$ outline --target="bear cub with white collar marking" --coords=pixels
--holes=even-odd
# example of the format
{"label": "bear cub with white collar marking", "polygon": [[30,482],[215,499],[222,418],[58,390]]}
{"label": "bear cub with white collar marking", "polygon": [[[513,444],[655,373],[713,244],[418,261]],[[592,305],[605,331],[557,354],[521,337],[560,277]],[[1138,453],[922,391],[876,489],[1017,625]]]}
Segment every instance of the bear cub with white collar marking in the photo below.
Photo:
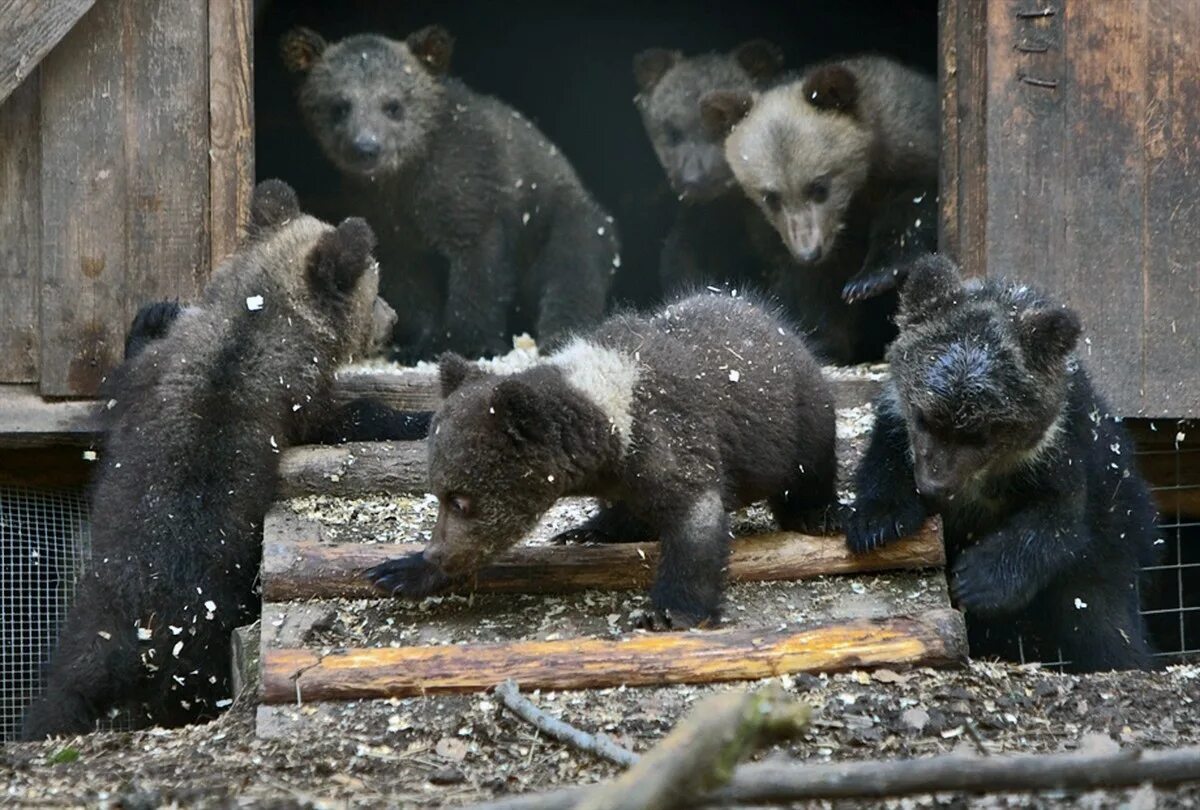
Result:
{"label": "bear cub with white collar marking", "polygon": [[972,656],[1017,657],[1031,642],[1050,654],[1061,653],[1068,669],[1083,671],[1147,667],[1150,657],[1138,596],[1139,567],[1154,563],[1156,542],[1155,511],[1146,485],[1133,464],[1134,445],[1073,355],[1082,326],[1076,313],[1024,286],[961,280],[953,263],[941,256],[929,256],[913,264],[901,296],[898,337],[888,351],[891,378],[877,404],[875,428],[857,476],[855,513],[848,519],[847,540],[852,551],[863,553],[915,531],[930,513],[942,514],[950,584],[955,603],[966,612]]}
{"label": "bear cub with white collar marking", "polygon": [[613,504],[575,533],[603,540],[661,539],[662,553],[645,624],[655,629],[682,628],[718,622],[730,533],[727,511],[766,498],[782,529],[811,531],[824,526],[836,509],[835,411],[832,394],[806,344],[774,313],[743,298],[701,293],[672,303],[653,315],[621,314],[608,319],[586,337],[578,338],[530,369],[507,376],[492,375],[452,354],[441,359],[440,374],[444,400],[431,425],[429,444],[430,485],[440,502],[438,519],[426,551],[374,567],[368,575],[382,591],[416,599],[460,584],[493,558],[519,541],[558,498],[569,495],[595,495]]}

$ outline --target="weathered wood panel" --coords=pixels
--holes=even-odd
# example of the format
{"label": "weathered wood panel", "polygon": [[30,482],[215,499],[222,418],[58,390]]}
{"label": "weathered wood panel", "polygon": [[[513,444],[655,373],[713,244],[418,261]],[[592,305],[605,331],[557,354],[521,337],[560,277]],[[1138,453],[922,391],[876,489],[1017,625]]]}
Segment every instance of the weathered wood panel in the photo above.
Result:
{"label": "weathered wood panel", "polygon": [[126,49],[125,0],[106,0],[95,5],[42,63],[42,283],[40,307],[41,329],[41,392],[47,396],[88,395],[96,392],[104,372],[120,358],[126,321],[124,307],[127,222],[126,124],[128,111],[124,56]]}
{"label": "weathered wood panel", "polygon": [[210,197],[211,258],[214,265],[234,251],[240,232],[248,221],[249,203],[254,181],[253,158],[253,91],[251,50],[252,0],[210,0],[208,6],[209,54],[209,133],[211,162]]}
{"label": "weathered wood panel", "polygon": [[38,379],[39,357],[39,328],[38,309],[40,278],[41,205],[40,186],[40,104],[38,68],[0,106],[0,383],[34,382]]}
{"label": "weathered wood panel", "polygon": [[96,0],[0,0],[0,103],[31,75],[41,61],[93,4]]}
{"label": "weathered wood panel", "polygon": [[799,630],[764,631],[760,628],[692,633],[663,633],[633,636],[618,640],[578,639],[490,644],[351,649],[328,652],[305,649],[263,649],[262,702],[266,703],[399,697],[436,693],[483,691],[510,677],[527,689],[572,689],[750,680],[802,672],[829,672],[853,668],[912,665],[931,666],[961,663],[967,655],[962,615],[947,608],[915,616],[857,621]]}

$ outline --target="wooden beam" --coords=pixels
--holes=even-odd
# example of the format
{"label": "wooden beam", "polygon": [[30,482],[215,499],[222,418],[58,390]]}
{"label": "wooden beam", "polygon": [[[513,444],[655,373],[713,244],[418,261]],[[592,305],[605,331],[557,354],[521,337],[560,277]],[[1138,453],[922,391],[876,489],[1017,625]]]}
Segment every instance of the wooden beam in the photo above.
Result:
{"label": "wooden beam", "polygon": [[215,266],[235,250],[241,232],[249,219],[249,204],[254,182],[253,151],[254,139],[252,61],[252,17],[251,0],[214,0],[208,4],[209,133],[210,185],[209,201],[210,213],[211,264]]}
{"label": "wooden beam", "polygon": [[93,401],[68,401],[52,402],[41,399],[31,386],[9,385],[0,387],[0,447],[23,447],[54,444],[89,444],[99,438],[100,430],[97,414],[98,404]]}
{"label": "wooden beam", "polygon": [[335,446],[305,446],[288,450],[281,456],[278,497],[285,498],[316,494],[347,497],[359,496],[371,493],[420,493],[426,490],[426,447],[423,441],[411,442],[374,442],[352,443]]}
{"label": "wooden beam", "polygon": [[37,68],[43,58],[50,52],[93,5],[96,0],[0,0],[0,104]]}
{"label": "wooden beam", "polygon": [[[939,567],[945,563],[939,522],[931,521],[915,536],[861,556],[850,554],[841,535],[813,536],[795,533],[770,533],[733,540],[728,570],[730,579],[737,581],[801,580],[825,575]],[[468,588],[473,591],[539,593],[563,593],[590,589],[625,590],[649,587],[660,555],[658,543],[620,543],[588,546],[518,546],[481,571]],[[263,600],[272,602],[332,598],[381,598],[361,573],[367,568],[398,556],[421,551],[420,544],[325,544],[309,540],[266,539],[262,567]]]}
{"label": "wooden beam", "polygon": [[771,631],[758,628],[676,633],[638,634],[618,640],[588,638],[491,644],[344,649],[328,652],[299,648],[263,650],[262,701],[268,703],[403,697],[443,692],[472,692],[485,690],[510,677],[526,689],[574,689],[752,680],[792,673],[836,671],[879,666],[933,666],[963,663],[967,649],[962,615],[951,609],[939,609],[919,615],[857,621],[789,631]]}

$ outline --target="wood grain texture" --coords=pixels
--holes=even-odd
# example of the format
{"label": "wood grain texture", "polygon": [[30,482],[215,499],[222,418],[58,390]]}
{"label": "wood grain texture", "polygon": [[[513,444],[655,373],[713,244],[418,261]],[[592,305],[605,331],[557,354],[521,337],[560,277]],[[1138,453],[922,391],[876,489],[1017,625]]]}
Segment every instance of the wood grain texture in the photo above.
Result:
{"label": "wood grain texture", "polygon": [[44,60],[41,68],[42,236],[42,281],[40,301],[41,343],[40,391],[44,396],[87,396],[95,393],[104,374],[121,357],[125,327],[125,276],[127,233],[126,203],[128,199],[125,130],[129,103],[125,86],[126,0],[105,0],[91,9]]}
{"label": "wood grain texture", "polygon": [[988,36],[986,8],[984,4],[965,0],[954,0],[956,23],[955,36],[943,40],[943,49],[953,44],[955,50],[953,64],[956,76],[953,111],[956,119],[957,142],[943,144],[942,155],[955,154],[957,189],[951,196],[957,198],[955,242],[947,247],[959,260],[966,274],[972,276],[986,275],[988,166],[987,161],[987,107],[986,103]]}
{"label": "wood grain texture", "polygon": [[63,38],[86,12],[91,8],[96,0],[0,0],[0,103],[31,75],[42,60]]}
{"label": "wood grain texture", "polygon": [[430,693],[483,691],[510,677],[524,689],[574,689],[752,680],[798,672],[827,672],[879,666],[935,666],[961,663],[966,657],[965,627],[960,613],[945,608],[910,617],[903,616],[826,625],[797,631],[725,630],[702,632],[639,634],[617,640],[585,639],[487,644],[338,650],[326,653],[307,649],[263,649],[262,702],[275,703],[416,696]]}
{"label": "wood grain texture", "polygon": [[39,316],[38,309],[41,265],[40,108],[39,68],[35,70],[0,106],[0,383],[31,383],[37,381],[39,366]]}
{"label": "wood grain texture", "polygon": [[208,50],[210,190],[209,194],[211,247],[210,252],[214,266],[232,253],[249,218],[249,203],[254,183],[253,149],[254,137],[252,63],[252,0],[208,0]]}
{"label": "wood grain texture", "polygon": [[96,404],[90,401],[60,402],[45,402],[31,386],[15,385],[2,385],[0,389],[0,447],[20,447],[48,444],[89,444],[99,439],[100,429]]}
{"label": "wood grain texture", "polygon": [[[945,563],[939,522],[931,521],[915,536],[860,556],[849,553],[842,535],[818,536],[779,532],[734,539],[727,568],[731,581],[801,580],[825,575],[939,567]],[[517,546],[482,570],[464,590],[535,593],[561,593],[591,589],[641,589],[651,585],[659,556],[659,543],[618,543],[605,545]],[[265,539],[262,572],[263,600],[272,602],[336,598],[387,598],[367,582],[362,571],[386,560],[422,550],[421,544],[327,544],[301,539],[287,539],[274,535]]]}
{"label": "wood grain texture", "polygon": [[350,497],[374,493],[422,493],[427,487],[426,446],[423,441],[409,442],[377,442],[351,443],[335,446],[307,446],[289,449],[283,453],[280,464],[278,497],[285,498],[314,494]]}

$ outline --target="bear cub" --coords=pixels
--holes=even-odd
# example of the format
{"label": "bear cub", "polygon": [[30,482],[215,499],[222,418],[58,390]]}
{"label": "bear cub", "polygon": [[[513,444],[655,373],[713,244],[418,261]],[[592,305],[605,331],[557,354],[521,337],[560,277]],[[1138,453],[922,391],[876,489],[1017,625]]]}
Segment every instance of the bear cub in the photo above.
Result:
{"label": "bear cub", "polygon": [[46,691],[27,711],[22,734],[28,739],[93,730],[96,719],[111,708],[140,707],[137,718],[165,726],[214,717],[229,700],[230,632],[259,612],[255,584],[260,560],[262,518],[272,500],[280,451],[328,416],[335,367],[367,354],[393,324],[377,304],[378,270],[371,253],[373,234],[363,219],[347,219],[337,228],[300,213],[293,190],[277,180],[258,185],[251,203],[251,233],[237,252],[213,273],[199,304],[184,309],[160,302],[143,307],[131,330],[130,357],[105,382],[107,434],[93,492],[92,550],[48,672]]}
{"label": "bear cub", "polygon": [[745,42],[726,53],[709,53],[686,57],[678,50],[652,48],[635,55],[632,65],[638,91],[634,99],[648,136],[679,204],[674,222],[662,248],[659,268],[661,287],[667,295],[709,284],[732,282],[762,289],[768,287],[772,268],[786,262],[788,256],[753,203],[741,191],[726,160],[723,145],[728,132],[723,115],[711,105],[722,94],[759,92],[777,78],[783,65],[783,52],[770,41],[758,39]]}
{"label": "bear cub", "polygon": [[298,95],[302,117],[327,156],[343,174],[353,197],[353,209],[368,211],[380,236],[379,259],[383,268],[382,296],[401,309],[398,358],[409,360],[431,357],[441,349],[477,356],[508,352],[512,335],[530,331],[543,349],[552,348],[573,329],[593,325],[602,318],[612,275],[620,262],[613,219],[589,196],[567,159],[529,120],[501,101],[475,92],[447,74],[454,42],[444,29],[431,25],[398,42],[378,35],[358,35],[330,44],[312,30],[298,28],[283,37],[282,52],[288,69],[301,76]]}
{"label": "bear cub", "polygon": [[765,498],[782,529],[818,531],[836,511],[835,411],[831,391],[805,343],[774,312],[741,298],[703,293],[675,301],[653,315],[619,314],[522,373],[496,377],[452,354],[441,359],[440,374],[445,401],[434,417],[429,440],[430,487],[441,503],[435,527],[426,551],[380,564],[368,573],[378,587],[397,596],[421,597],[464,582],[474,571],[521,539],[556,500],[567,495],[593,495],[614,504],[583,527],[586,534],[608,540],[661,539],[662,552],[645,624],[656,629],[712,624],[719,620],[730,531],[728,511]]}
{"label": "bear cub", "polygon": [[852,363],[879,359],[895,331],[889,321],[895,306],[894,291],[907,261],[934,248],[936,241],[936,197],[939,149],[939,102],[934,79],[887,59],[869,56],[824,63],[805,70],[798,80],[777,85],[756,97],[743,92],[721,92],[708,100],[714,115],[723,116],[730,133],[725,142],[726,158],[745,195],[757,205],[792,257],[791,267],[778,293],[804,327],[812,331],[816,349],[837,363]]}
{"label": "bear cub", "polygon": [[1096,390],[1074,354],[1081,327],[1076,313],[1024,286],[961,280],[954,265],[945,257],[929,256],[913,264],[901,294],[898,337],[888,351],[891,378],[876,405],[876,423],[856,479],[857,502],[846,531],[850,549],[863,553],[914,531],[930,513],[942,514],[951,592],[955,602],[966,613],[972,655],[1010,657],[1018,636],[1064,656],[1070,670],[1085,671],[1147,667],[1150,655],[1138,598],[1139,569],[1156,559],[1155,511],[1145,482],[1134,467],[1132,441]]}

